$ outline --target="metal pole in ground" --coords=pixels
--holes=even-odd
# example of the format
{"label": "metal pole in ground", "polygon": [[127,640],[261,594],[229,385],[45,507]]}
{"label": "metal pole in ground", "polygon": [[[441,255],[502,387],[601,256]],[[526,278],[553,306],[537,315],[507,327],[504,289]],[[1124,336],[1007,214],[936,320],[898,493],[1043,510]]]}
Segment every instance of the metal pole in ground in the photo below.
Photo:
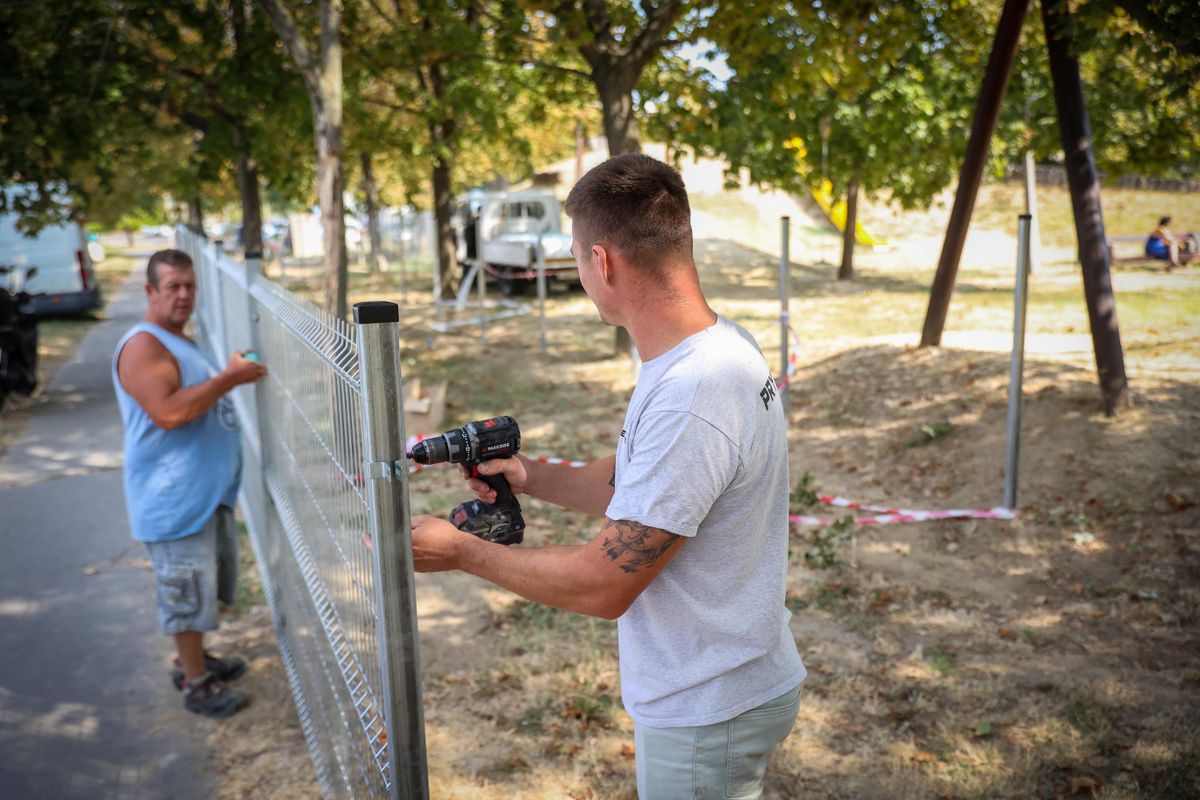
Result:
{"label": "metal pole in ground", "polygon": [[1014,300],[1014,329],[1010,376],[1004,480],[1004,506],[1011,509],[1016,507],[1022,403],[1022,391],[1025,327],[1028,287],[1031,217],[1028,213],[1018,217],[1018,246]]}
{"label": "metal pole in ground", "polygon": [[[486,300],[486,276],[481,257],[478,261],[477,278],[477,290],[480,309],[479,319],[480,321],[480,343],[486,343],[487,337],[487,325],[488,321],[487,317]],[[469,295],[463,294],[464,299]]]}
{"label": "metal pole in ground", "polygon": [[441,281],[440,262],[437,258],[435,252],[435,258],[433,262],[433,297],[435,313],[435,321],[440,322],[442,318],[442,309],[441,296],[442,290]]}
{"label": "metal pole in ground", "polygon": [[789,333],[790,321],[789,317],[790,271],[790,217],[781,216],[781,246],[779,284],[781,311],[780,343],[782,384],[779,391],[785,418],[788,414],[788,393]]}
{"label": "metal pole in ground", "polygon": [[1024,158],[1024,176],[1025,212],[1031,216],[1029,268],[1031,274],[1039,268],[1041,264],[1040,226],[1036,190],[1036,167],[1032,151],[1026,151]]}
{"label": "metal pole in ground", "polygon": [[403,800],[426,800],[429,796],[413,574],[399,340],[399,306],[389,302],[365,302],[353,306],[357,334],[365,465],[367,477],[379,645],[384,715],[386,720],[388,773],[391,797]]}
{"label": "metal pole in ground", "polygon": [[[482,209],[475,225],[475,254],[478,267],[477,271],[478,293],[480,308],[480,343],[486,343],[487,322],[486,303],[486,272],[483,258]],[[468,215],[470,211],[468,206]]]}
{"label": "metal pole in ground", "polygon": [[[263,275],[263,264],[260,253],[246,252],[244,256],[244,270],[246,299],[250,338],[249,342],[238,343],[242,347],[248,347],[255,352],[261,361],[263,357],[262,339],[259,327],[260,318],[252,291],[257,278]],[[246,390],[253,398],[251,407],[254,412],[252,437],[256,442],[259,452],[260,467],[262,466],[262,427],[261,422],[264,417],[262,388],[258,383],[247,385]],[[262,479],[262,472],[260,468],[259,478]],[[262,487],[265,491],[265,482]]]}
{"label": "metal pole in ground", "polygon": [[544,355],[547,351],[546,325],[545,316],[545,303],[547,291],[545,273],[544,249],[541,235],[539,232],[536,253],[537,285],[539,308],[540,350]]}

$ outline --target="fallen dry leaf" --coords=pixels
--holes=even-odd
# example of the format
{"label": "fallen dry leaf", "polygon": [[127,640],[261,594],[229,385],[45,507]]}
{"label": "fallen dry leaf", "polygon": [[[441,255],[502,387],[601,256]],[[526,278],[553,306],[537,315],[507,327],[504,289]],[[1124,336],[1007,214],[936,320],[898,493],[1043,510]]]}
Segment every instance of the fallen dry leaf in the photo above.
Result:
{"label": "fallen dry leaf", "polygon": [[1016,632],[1011,629],[1002,627],[998,629],[997,634],[1000,638],[1007,640],[1015,640],[1017,636]]}
{"label": "fallen dry leaf", "polygon": [[1087,776],[1083,777],[1073,778],[1069,778],[1069,787],[1071,795],[1077,795],[1086,791],[1090,793],[1092,797],[1098,797],[1101,784],[1097,779]]}
{"label": "fallen dry leaf", "polygon": [[921,763],[933,763],[937,761],[937,757],[933,754],[927,751],[919,750],[912,756],[912,760]]}
{"label": "fallen dry leaf", "polygon": [[633,758],[636,754],[635,747],[629,743],[622,743],[620,750],[620,755],[627,758]]}
{"label": "fallen dry leaf", "polygon": [[1166,497],[1168,505],[1175,511],[1182,511],[1194,506],[1195,502],[1182,497],[1172,492],[1167,492]]}

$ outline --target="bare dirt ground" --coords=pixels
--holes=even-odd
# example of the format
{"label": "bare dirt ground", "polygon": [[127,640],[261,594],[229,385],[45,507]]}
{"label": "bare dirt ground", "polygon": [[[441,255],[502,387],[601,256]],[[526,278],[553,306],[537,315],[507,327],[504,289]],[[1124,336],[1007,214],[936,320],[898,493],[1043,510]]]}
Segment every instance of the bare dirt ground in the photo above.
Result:
{"label": "bare dirt ground", "polygon": [[[1078,272],[1067,248],[1052,251],[1033,279],[1018,520],[958,521],[882,527],[794,529],[788,597],[797,642],[810,672],[796,729],[771,762],[768,798],[1189,798],[1200,796],[1200,507],[1200,270],[1166,275],[1145,265],[1121,268],[1114,276],[1134,405],[1114,419],[1102,416]],[[868,220],[895,242],[891,252],[860,254],[858,280],[839,284],[822,261],[822,237],[810,234],[794,251],[792,316],[800,362],[790,390],[792,481],[810,473],[816,490],[880,504],[924,508],[999,505],[1001,497],[1014,241],[1003,229],[982,227],[971,235],[942,349],[915,350],[945,212],[904,216],[868,206]],[[445,574],[417,578],[430,783],[435,798],[635,798],[631,723],[621,708],[614,625],[525,603],[469,577]],[[494,323],[483,346],[474,327],[427,344],[428,303],[414,292],[402,299],[406,377],[449,382],[447,424],[508,412],[521,420],[528,453],[586,459],[610,453],[633,381],[627,361],[609,358],[612,339],[583,295],[555,292],[549,305],[549,353],[539,354],[536,315]],[[251,708],[211,729],[225,797],[304,798],[318,793],[264,610],[250,582],[241,615],[226,624],[215,646],[245,653],[252,667],[240,684],[255,698]],[[770,363],[778,363],[777,240],[757,221],[696,242],[702,277],[714,307],[756,334]],[[593,535],[597,522],[528,500],[529,543],[579,541]],[[414,511],[443,514],[466,496],[451,470],[428,470],[411,479]],[[1005,218],[1013,193],[980,202]],[[697,210],[717,218],[733,206],[714,202]],[[357,296],[399,299],[395,285]]]}

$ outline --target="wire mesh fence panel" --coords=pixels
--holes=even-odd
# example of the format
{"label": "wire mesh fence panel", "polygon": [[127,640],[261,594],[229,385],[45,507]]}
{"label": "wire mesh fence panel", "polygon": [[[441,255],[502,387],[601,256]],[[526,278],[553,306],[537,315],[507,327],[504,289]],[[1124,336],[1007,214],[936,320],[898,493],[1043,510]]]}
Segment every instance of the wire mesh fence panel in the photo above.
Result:
{"label": "wire mesh fence panel", "polygon": [[182,228],[178,240],[196,263],[198,294],[195,320],[198,336],[222,364],[235,351],[254,349],[268,368],[269,376],[255,385],[234,390],[235,403],[249,447],[244,462],[242,504],[275,626],[280,652],[323,794],[331,797],[395,797],[388,746],[388,712],[383,702],[385,680],[375,573],[369,542],[372,512],[364,467],[363,399],[354,329],[224,255]]}

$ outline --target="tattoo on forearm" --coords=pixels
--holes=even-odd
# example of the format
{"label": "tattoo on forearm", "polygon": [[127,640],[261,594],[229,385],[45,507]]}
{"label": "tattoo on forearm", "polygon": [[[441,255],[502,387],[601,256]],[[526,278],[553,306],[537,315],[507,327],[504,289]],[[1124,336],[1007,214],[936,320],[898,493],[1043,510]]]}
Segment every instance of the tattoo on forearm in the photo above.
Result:
{"label": "tattoo on forearm", "polygon": [[620,569],[628,573],[633,573],[644,567],[651,566],[671,548],[680,537],[671,533],[639,523],[625,520],[614,521],[606,518],[602,533],[604,537],[602,544],[608,557],[615,562],[619,562]]}

